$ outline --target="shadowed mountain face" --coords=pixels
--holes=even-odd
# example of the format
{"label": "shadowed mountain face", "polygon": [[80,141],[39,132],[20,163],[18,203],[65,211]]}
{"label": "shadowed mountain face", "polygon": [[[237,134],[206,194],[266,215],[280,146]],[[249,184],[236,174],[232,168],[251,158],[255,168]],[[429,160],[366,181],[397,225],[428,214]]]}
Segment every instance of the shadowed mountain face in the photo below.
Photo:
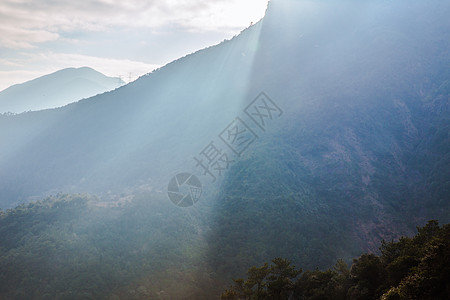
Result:
{"label": "shadowed mountain face", "polygon": [[21,84],[14,85],[0,92],[0,113],[8,112],[19,113],[26,111],[34,111],[64,106],[64,105],[108,91],[112,90],[124,84],[124,82],[119,78],[108,77],[88,67],[80,68],[69,68],[58,71]]}
{"label": "shadowed mountain face", "polygon": [[[218,274],[234,274],[277,256],[289,257],[302,266],[309,268],[329,266],[339,257],[350,258],[365,250],[375,251],[379,240],[413,232],[413,226],[430,218],[438,218],[444,223],[449,221],[450,201],[450,126],[449,109],[450,73],[448,1],[428,3],[405,1],[312,1],[272,0],[265,18],[233,39],[178,60],[119,89],[59,109],[0,117],[0,204],[3,209],[51,192],[132,193],[143,186],[162,195],[173,175],[184,171],[196,174],[205,187],[204,195],[192,210],[204,212],[206,239],[208,243],[206,262]],[[212,140],[233,160],[215,181],[196,162]],[[244,151],[232,152],[222,134],[238,116],[257,137]],[[270,98],[272,106],[259,106],[259,113],[247,115],[249,104],[262,92]],[[240,148],[248,141],[248,137],[241,140]]]}

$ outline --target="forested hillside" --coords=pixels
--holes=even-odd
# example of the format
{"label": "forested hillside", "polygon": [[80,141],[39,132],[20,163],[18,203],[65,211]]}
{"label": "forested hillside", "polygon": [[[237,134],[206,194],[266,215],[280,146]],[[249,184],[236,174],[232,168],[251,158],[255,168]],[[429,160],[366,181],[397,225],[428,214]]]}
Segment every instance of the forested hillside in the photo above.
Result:
{"label": "forested hillside", "polygon": [[[424,226],[428,220],[450,223],[450,1],[439,0],[428,3],[417,1],[327,1],[271,0],[264,18],[232,39],[177,60],[121,88],[57,109],[0,117],[0,207],[5,211],[1,217],[2,292],[5,297],[62,299],[81,298],[104,299],[210,299],[218,296],[234,278],[242,277],[251,266],[260,266],[276,257],[284,257],[306,270],[326,270],[342,258],[346,263],[366,252],[369,260],[384,259],[385,252],[378,252],[380,243],[416,234],[416,226]],[[378,298],[391,287],[403,293],[400,277],[395,282],[381,283],[382,288],[371,294]],[[420,263],[424,256],[413,256],[398,264]],[[347,282],[365,297],[363,283]],[[189,195],[189,206],[177,201]]]}
{"label": "forested hillside", "polygon": [[[216,245],[207,243],[203,238],[201,216],[179,211],[174,219],[168,220],[164,216],[172,212],[171,207],[166,205],[150,206],[148,199],[156,195],[143,194],[133,199],[125,198],[109,204],[89,195],[60,195],[0,213],[0,298],[5,299],[218,299],[221,290],[230,279],[226,277],[221,277],[206,263],[207,249]],[[289,260],[277,258],[270,264],[249,268],[246,279],[235,279],[233,287],[222,293],[222,299],[287,299],[292,295],[296,299],[447,299],[450,264],[449,225],[439,226],[437,221],[430,221],[423,227],[418,227],[418,233],[413,237],[402,237],[398,240],[381,241],[379,254],[367,253],[354,259],[350,268],[347,264],[352,261],[339,259],[333,268],[327,270],[309,269],[300,264],[297,269]],[[234,266],[243,276],[243,269],[240,259],[237,255]],[[294,257],[303,250],[292,250],[289,257]],[[198,222],[194,224],[191,218],[196,218]],[[311,262],[315,261],[314,256],[310,256]]]}
{"label": "forested hillside", "polygon": [[[171,204],[150,205],[149,197],[154,199],[155,195],[142,195],[132,200],[127,198],[117,200],[114,205],[105,203],[94,197],[86,195],[60,195],[16,208],[0,213],[0,299],[152,299],[166,295],[177,298],[200,299],[208,299],[213,294],[218,292],[211,282],[203,260],[205,242],[201,238],[200,231],[203,226],[199,220],[197,225],[192,221],[197,215],[173,211]],[[167,219],[168,213],[174,217]]]}
{"label": "forested hillside", "polygon": [[289,260],[280,258],[273,259],[271,264],[266,263],[260,267],[253,267],[248,270],[246,279],[233,279],[234,285],[221,294],[221,299],[301,299],[305,300],[320,299],[326,300],[365,299],[398,300],[414,299],[429,300],[442,300],[450,298],[450,284],[448,280],[450,273],[450,225],[439,226],[437,221],[433,220],[428,222],[424,227],[417,227],[418,232],[413,238],[403,237],[396,241],[382,241],[380,248],[381,256],[367,253],[355,258],[350,268],[343,260],[338,260],[334,267],[325,271],[315,270],[304,270],[294,267]]}

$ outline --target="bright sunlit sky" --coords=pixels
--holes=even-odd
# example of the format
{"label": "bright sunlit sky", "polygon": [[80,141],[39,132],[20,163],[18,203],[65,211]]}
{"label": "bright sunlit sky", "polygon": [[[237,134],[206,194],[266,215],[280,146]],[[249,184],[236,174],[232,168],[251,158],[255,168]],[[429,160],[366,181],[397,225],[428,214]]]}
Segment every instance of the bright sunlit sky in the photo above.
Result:
{"label": "bright sunlit sky", "polygon": [[0,91],[11,85],[23,82],[68,67],[89,66],[109,76],[121,76],[124,81],[133,80],[142,75],[173,60],[208,46],[216,44],[237,34],[253,22],[258,22],[263,16],[269,0],[123,0],[0,0]]}

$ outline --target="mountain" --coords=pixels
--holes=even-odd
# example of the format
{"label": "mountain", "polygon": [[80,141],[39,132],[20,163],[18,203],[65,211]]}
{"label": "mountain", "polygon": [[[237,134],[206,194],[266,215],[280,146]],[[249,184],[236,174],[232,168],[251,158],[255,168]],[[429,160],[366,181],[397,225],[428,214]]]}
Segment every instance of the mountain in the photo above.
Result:
{"label": "mountain", "polygon": [[[440,0],[429,3],[405,1],[327,1],[271,0],[264,19],[230,40],[187,56],[118,89],[56,109],[0,117],[0,206],[6,209],[59,192],[96,194],[100,199],[87,201],[81,213],[64,212],[55,226],[37,228],[32,242],[60,239],[64,247],[84,249],[75,237],[82,235],[89,247],[89,258],[109,249],[111,257],[131,257],[140,269],[133,273],[130,265],[114,265],[116,275],[125,269],[135,275],[122,290],[124,299],[138,296],[127,295],[127,287],[142,287],[181,298],[189,291],[189,299],[211,299],[215,288],[223,290],[229,279],[241,275],[250,267],[278,257],[287,257],[296,265],[310,269],[331,267],[338,258],[349,260],[365,251],[376,252],[380,241],[413,234],[416,226],[434,218],[448,224],[450,213],[450,101],[449,2]],[[31,208],[20,206],[12,215],[23,216],[34,210],[55,215],[54,211],[77,203],[61,204],[30,204]],[[196,205],[183,208],[175,206],[168,198],[167,189],[176,190],[170,195],[179,202],[178,185],[191,195]],[[111,293],[120,280],[110,281],[107,269],[98,279]],[[22,235],[12,238],[10,252],[27,241]],[[121,244],[114,250],[102,236],[110,237]],[[185,173],[195,174],[203,186],[199,200],[199,183]]]}
{"label": "mountain", "polygon": [[0,113],[8,112],[19,113],[26,111],[33,111],[58,107],[114,89],[125,83],[119,78],[108,77],[99,72],[87,67],[79,68],[68,68],[19,84],[14,85],[0,92]]}

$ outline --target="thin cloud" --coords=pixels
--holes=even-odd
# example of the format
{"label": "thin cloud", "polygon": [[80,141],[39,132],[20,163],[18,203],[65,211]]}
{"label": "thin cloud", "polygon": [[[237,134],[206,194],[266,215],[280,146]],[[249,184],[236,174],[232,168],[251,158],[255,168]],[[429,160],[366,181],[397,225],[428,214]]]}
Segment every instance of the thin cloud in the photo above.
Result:
{"label": "thin cloud", "polygon": [[56,40],[60,37],[58,34],[43,30],[35,30],[15,27],[9,26],[2,26],[0,29],[0,45],[6,48],[20,49],[33,48],[35,47],[35,44]]}
{"label": "thin cloud", "polygon": [[110,0],[85,0],[81,1],[65,0],[0,0],[0,90],[12,85],[68,67],[89,66],[109,76],[123,76],[125,80],[130,77],[135,78],[186,54],[217,43],[236,34],[249,25],[251,21],[256,22],[263,16],[268,0],[226,0],[126,0],[122,1]]}
{"label": "thin cloud", "polygon": [[[143,1],[139,0],[117,1],[95,0],[80,1],[64,0],[57,1],[51,0],[36,1],[32,0],[17,1],[13,0],[3,0],[0,4],[0,24],[2,36],[2,42],[0,47],[17,48],[28,48],[35,43],[41,43],[58,37],[63,32],[86,30],[87,31],[100,31],[116,27],[146,27],[154,28],[163,27],[169,24],[178,24],[181,28],[185,27],[190,30],[203,31],[207,30],[214,31],[234,31],[237,26],[247,26],[248,10],[244,15],[242,11],[260,0],[254,0],[243,2],[237,0],[231,1],[210,1],[205,0],[189,1],[182,0],[162,1]],[[253,15],[261,17],[261,11],[255,11]]]}

